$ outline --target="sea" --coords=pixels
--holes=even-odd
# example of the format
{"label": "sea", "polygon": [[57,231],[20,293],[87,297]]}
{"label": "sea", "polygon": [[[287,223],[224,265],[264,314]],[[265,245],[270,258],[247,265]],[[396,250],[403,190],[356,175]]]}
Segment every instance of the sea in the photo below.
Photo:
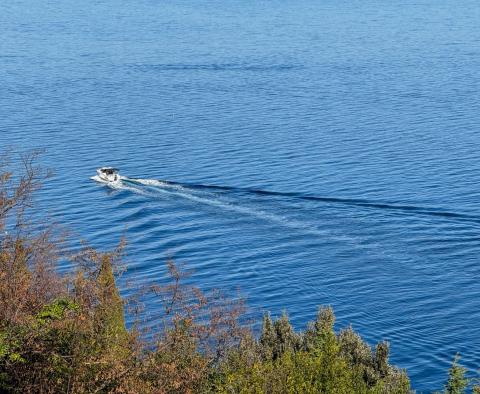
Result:
{"label": "sea", "polygon": [[[36,197],[37,207],[70,230],[76,246],[79,238],[102,250],[114,249],[123,235],[127,240],[125,271],[118,281],[124,296],[151,283],[165,283],[167,258],[193,271],[187,281],[205,290],[217,288],[234,297],[245,296],[250,316],[259,321],[266,311],[277,317],[285,310],[298,330],[314,319],[319,305],[332,305],[337,316],[336,329],[351,326],[371,344],[386,339],[391,345],[391,362],[408,371],[414,389],[426,392],[443,388],[452,359],[457,352],[472,375],[480,365],[480,5],[477,0],[415,0],[393,1],[367,0],[81,0],[9,0],[0,3],[0,149],[24,152],[38,148],[46,149],[38,163],[55,171]],[[117,166],[124,181],[113,187],[92,181],[97,167]],[[150,298],[145,299],[146,326],[158,324],[159,304]]]}

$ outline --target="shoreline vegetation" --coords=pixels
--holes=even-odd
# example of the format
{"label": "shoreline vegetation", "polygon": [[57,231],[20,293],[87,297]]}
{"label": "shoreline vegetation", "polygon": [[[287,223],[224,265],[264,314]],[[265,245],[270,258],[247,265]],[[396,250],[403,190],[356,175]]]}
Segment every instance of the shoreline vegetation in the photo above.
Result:
{"label": "shoreline vegetation", "polygon": [[[82,251],[72,256],[61,251],[66,238],[56,226],[36,220],[33,197],[50,174],[37,164],[39,152],[29,152],[13,165],[6,153],[0,156],[0,392],[13,393],[401,393],[412,393],[407,372],[389,363],[389,344],[381,341],[372,349],[351,327],[335,332],[335,315],[330,307],[320,306],[316,319],[302,333],[293,329],[286,313],[275,320],[265,314],[260,335],[256,337],[249,324],[244,323],[245,307],[241,299],[229,299],[219,291],[205,292],[184,283],[185,274],[171,261],[166,262],[170,280],[141,290],[153,294],[163,315],[158,330],[145,335],[139,321],[127,329],[125,322],[125,309],[135,316],[139,306],[134,302],[122,299],[115,283],[115,275],[120,270],[125,241],[112,252],[102,253],[84,244]],[[457,355],[447,375],[445,387],[440,392],[455,394],[469,392],[480,393],[480,387],[467,377]],[[56,267],[67,258],[74,263],[74,272],[66,275],[57,274]]]}

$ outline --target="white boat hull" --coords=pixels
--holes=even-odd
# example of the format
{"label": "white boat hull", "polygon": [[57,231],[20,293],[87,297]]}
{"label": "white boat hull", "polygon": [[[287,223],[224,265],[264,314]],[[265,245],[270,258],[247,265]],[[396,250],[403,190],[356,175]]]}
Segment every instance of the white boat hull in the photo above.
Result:
{"label": "white boat hull", "polygon": [[98,182],[110,184],[116,183],[120,182],[121,177],[120,176],[117,171],[117,170],[112,171],[112,169],[108,167],[104,168],[100,168],[96,170],[97,174],[96,176],[92,177],[92,179]]}

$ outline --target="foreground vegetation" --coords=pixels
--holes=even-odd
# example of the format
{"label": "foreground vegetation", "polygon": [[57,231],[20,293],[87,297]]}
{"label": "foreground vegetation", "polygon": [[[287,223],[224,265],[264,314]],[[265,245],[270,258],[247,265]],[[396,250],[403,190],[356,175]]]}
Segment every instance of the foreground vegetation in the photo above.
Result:
{"label": "foreground vegetation", "polygon": [[[303,332],[295,332],[285,314],[276,320],[264,315],[261,333],[257,338],[244,320],[244,307],[242,301],[225,299],[218,291],[206,293],[183,283],[183,275],[172,262],[168,262],[169,282],[142,290],[153,293],[162,310],[161,325],[147,336],[140,334],[138,324],[127,330],[124,317],[125,306],[134,314],[137,306],[122,299],[115,284],[115,274],[122,256],[123,242],[114,252],[100,253],[87,246],[73,257],[62,254],[62,237],[57,228],[43,223],[33,222],[29,214],[33,195],[49,175],[35,165],[36,153],[22,158],[23,171],[15,175],[5,158],[0,164],[0,391],[11,393],[234,393],[410,393],[410,385],[407,373],[389,363],[389,345],[385,342],[378,343],[373,350],[352,328],[334,332],[335,315],[330,307],[320,307],[316,320]],[[445,389],[446,393],[464,393],[469,383],[462,368],[455,359]],[[75,271],[72,275],[58,275],[54,269],[67,257],[74,263]]]}

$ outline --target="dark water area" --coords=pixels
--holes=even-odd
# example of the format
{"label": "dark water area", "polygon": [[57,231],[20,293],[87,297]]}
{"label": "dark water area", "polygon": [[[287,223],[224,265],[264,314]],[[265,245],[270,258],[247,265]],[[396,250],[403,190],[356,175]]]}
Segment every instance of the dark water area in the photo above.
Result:
{"label": "dark water area", "polygon": [[[255,318],[268,309],[276,316],[285,308],[298,329],[315,316],[318,304],[332,304],[338,317],[338,328],[350,324],[369,341],[390,340],[393,362],[408,369],[415,390],[441,389],[451,360],[458,350],[465,365],[473,370],[480,367],[480,202],[480,3],[476,1],[275,1],[179,1],[127,0],[41,1],[14,0],[0,4],[0,145],[25,150],[38,146],[48,149],[41,162],[57,173],[38,195],[39,205],[96,247],[113,249],[124,230],[128,239],[128,270],[121,280],[137,286],[165,279],[165,259],[169,256],[195,270],[191,280],[202,288],[241,289]],[[127,178],[120,187],[111,189],[89,179],[103,165],[117,166]],[[151,304],[149,324],[155,324],[155,304]],[[134,290],[122,285],[124,295]]]}

